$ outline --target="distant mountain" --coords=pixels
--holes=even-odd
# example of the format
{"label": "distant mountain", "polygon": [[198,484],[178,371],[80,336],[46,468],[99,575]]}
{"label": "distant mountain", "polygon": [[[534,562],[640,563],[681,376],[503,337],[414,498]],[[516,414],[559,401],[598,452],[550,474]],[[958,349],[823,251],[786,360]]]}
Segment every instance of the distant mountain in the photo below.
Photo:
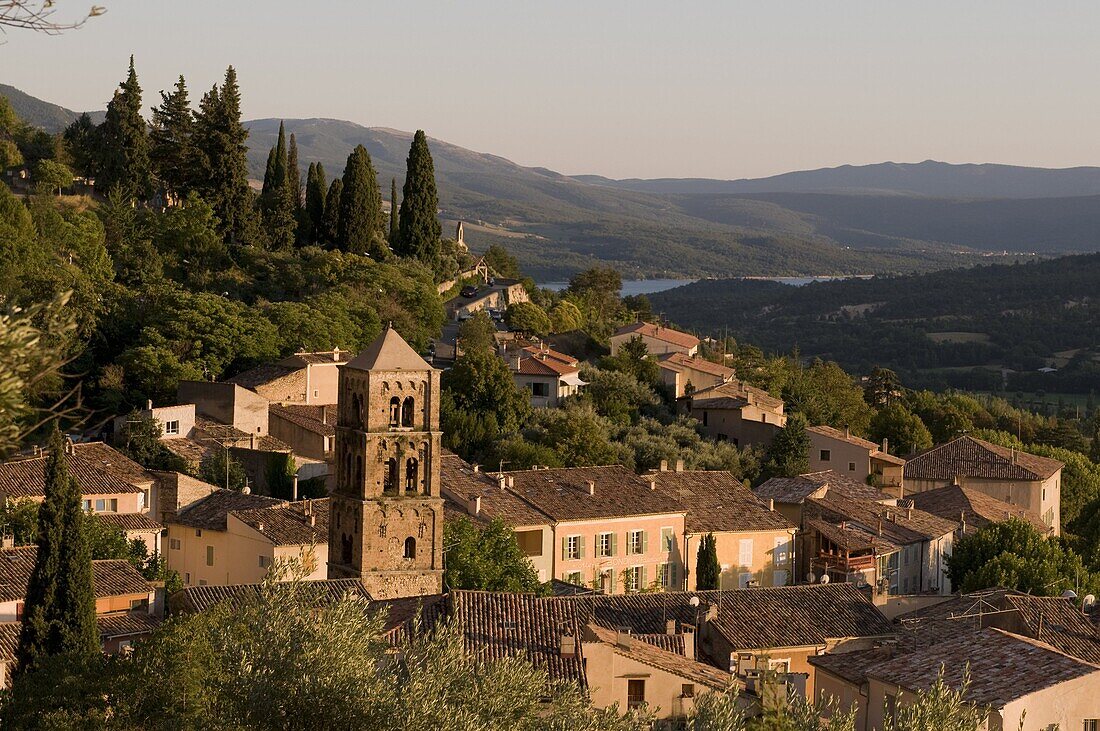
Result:
{"label": "distant mountain", "polygon": [[[997,165],[964,166],[930,162],[913,165],[886,164],[791,173],[766,179],[738,181],[694,180],[617,181],[591,176],[569,177],[544,168],[521,166],[504,158],[431,139],[445,231],[464,220],[467,241],[478,251],[496,242],[513,251],[526,271],[543,281],[566,278],[578,270],[598,264],[613,266],[627,278],[798,275],[918,272],[973,264],[988,252],[1036,252],[1044,254],[1100,251],[1100,169],[1046,170]],[[287,119],[286,129],[297,136],[300,165],[322,161],[329,181],[341,174],[347,157],[356,144],[363,144],[372,156],[385,198],[393,176],[401,186],[412,133],[330,119]],[[0,87],[23,117],[47,129],[60,130],[78,113],[41,101],[9,87]],[[250,175],[261,179],[268,149],[276,142],[278,119],[248,120]]]}
{"label": "distant mountain", "polygon": [[1100,167],[1083,167],[1052,169],[993,164],[954,164],[927,160],[920,163],[883,163],[859,166],[846,165],[838,167],[788,173],[757,179],[723,180],[694,178],[676,179],[633,179],[617,180],[596,176],[575,176],[583,182],[639,192],[680,195],[718,194],[793,193],[896,194],[929,196],[943,198],[1034,198],[1100,195]]}
{"label": "distant mountain", "polygon": [[[27,123],[51,133],[61,132],[81,114],[61,106],[40,100],[8,85],[0,84],[0,96],[7,97],[17,115]],[[88,112],[93,121],[97,124],[101,122],[105,113],[102,111]]]}

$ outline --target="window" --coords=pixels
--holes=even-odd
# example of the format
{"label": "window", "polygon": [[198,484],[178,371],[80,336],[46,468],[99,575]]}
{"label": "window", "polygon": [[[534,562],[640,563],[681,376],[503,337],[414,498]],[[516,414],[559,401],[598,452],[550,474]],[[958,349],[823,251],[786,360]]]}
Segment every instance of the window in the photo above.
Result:
{"label": "window", "polygon": [[646,532],[642,530],[634,530],[628,532],[628,553],[636,555],[645,553],[647,546]]}
{"label": "window", "polygon": [[405,539],[403,557],[406,559],[415,559],[416,555],[416,540],[411,536]]}
{"label": "window", "polygon": [[112,498],[107,501],[107,510],[110,512],[118,512],[118,502],[117,498]]}
{"label": "window", "polygon": [[83,510],[86,512],[90,512],[92,508],[91,500],[83,500],[82,503]]}
{"label": "window", "polygon": [[752,538],[743,538],[739,540],[739,565],[744,568],[749,568],[753,566],[754,542]]}
{"label": "window", "polygon": [[569,536],[564,539],[563,555],[563,559],[572,560],[583,558],[582,545],[582,536],[573,535]]}
{"label": "window", "polygon": [[849,462],[848,465],[848,470],[854,472],[856,469],[856,463],[854,462]]}
{"label": "window", "polygon": [[677,575],[675,563],[663,563],[658,565],[658,581],[663,588],[671,590],[676,588]]}
{"label": "window", "polygon": [[645,567],[641,566],[634,566],[626,569],[626,583],[625,590],[628,592],[637,592],[645,588]]}
{"label": "window", "polygon": [[130,608],[131,610],[139,608],[144,606],[148,606],[148,598],[134,599],[130,601]]}
{"label": "window", "polygon": [[693,698],[695,694],[694,693],[694,684],[682,684],[681,697],[684,698]]}
{"label": "window", "polygon": [[414,414],[415,410],[414,399],[410,396],[405,398],[402,407],[401,422],[402,426],[410,428],[414,426]]}
{"label": "window", "polygon": [[169,548],[172,550],[181,550],[181,540],[177,538],[170,538],[169,543]]}
{"label": "window", "polygon": [[902,553],[903,563],[904,566],[908,566],[910,562],[910,548],[907,546],[902,549]]}
{"label": "window", "polygon": [[549,396],[549,384],[544,382],[531,382],[530,384],[532,395],[536,397],[544,398]]}
{"label": "window", "polygon": [[708,424],[708,413],[707,411],[703,411],[702,416],[702,422],[703,426],[707,426]]}
{"label": "window", "polygon": [[675,535],[673,527],[663,527],[661,530],[661,552],[670,552],[675,550]]}
{"label": "window", "polygon": [[791,542],[789,537],[776,537],[774,540],[773,563],[776,567],[784,566],[789,562],[790,544]]}
{"label": "window", "polygon": [[95,502],[95,512],[104,512],[106,508],[107,503],[105,499],[97,499]]}
{"label": "window", "polygon": [[819,456],[821,461],[826,462],[830,461],[831,457],[831,450],[820,450]]}
{"label": "window", "polygon": [[17,602],[16,607],[16,619],[21,620],[23,616],[24,612],[25,604],[24,602]]}
{"label": "window", "polygon": [[267,568],[271,565],[271,561],[270,557],[261,554],[258,558],[258,564],[260,568]]}
{"label": "window", "polygon": [[895,723],[897,719],[897,696],[893,694],[886,694],[885,699],[885,718]]}
{"label": "window", "polygon": [[213,546],[207,546],[206,551],[206,566],[214,566],[214,557],[215,555]]}
{"label": "window", "polygon": [[638,708],[645,705],[645,679],[628,679],[627,700],[627,707],[630,709]]}
{"label": "window", "polygon": [[191,575],[189,572],[185,572],[184,577],[184,583],[188,585],[191,583]]}
{"label": "window", "polygon": [[145,506],[149,504],[149,490],[145,489],[138,497],[138,512],[144,511]]}
{"label": "window", "polygon": [[384,491],[397,491],[397,478],[398,466],[396,458],[391,457],[387,461],[387,467],[384,478],[384,483],[383,487]]}
{"label": "window", "polygon": [[202,535],[202,530],[196,528],[195,531],[195,536],[197,537],[201,537]]}
{"label": "window", "polygon": [[405,491],[409,493],[413,493],[417,492],[419,480],[419,473],[418,460],[415,458],[410,458],[406,460]]}
{"label": "window", "polygon": [[316,399],[319,395],[319,391],[318,389],[314,389],[313,395]]}
{"label": "window", "polygon": [[573,571],[571,572],[566,572],[563,577],[565,582],[571,584],[578,586],[582,585],[582,575],[580,571]]}
{"label": "window", "polygon": [[1100,719],[1085,719],[1083,723],[1083,731],[1100,731]]}
{"label": "window", "polygon": [[398,427],[400,423],[401,409],[400,397],[395,396],[390,399],[390,406],[389,425],[392,429]]}
{"label": "window", "polygon": [[171,420],[164,423],[164,435],[179,435],[180,431],[180,424],[179,420]]}
{"label": "window", "polygon": [[203,586],[207,585],[207,581],[202,579],[200,579],[198,583],[200,585],[198,586]]}
{"label": "window", "polygon": [[599,576],[599,589],[606,594],[610,594],[614,593],[614,569],[604,569]]}
{"label": "window", "polygon": [[612,557],[614,554],[614,534],[609,532],[597,534],[597,557]]}

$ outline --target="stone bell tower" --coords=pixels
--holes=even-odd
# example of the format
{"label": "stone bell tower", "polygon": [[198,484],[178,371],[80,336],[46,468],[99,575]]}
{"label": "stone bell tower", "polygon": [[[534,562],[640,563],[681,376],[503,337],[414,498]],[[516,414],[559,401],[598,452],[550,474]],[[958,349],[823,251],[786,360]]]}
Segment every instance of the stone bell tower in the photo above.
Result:
{"label": "stone bell tower", "polygon": [[338,406],[335,441],[336,485],[331,497],[328,578],[360,578],[373,598],[383,599],[441,593],[442,585],[443,501],[440,490],[441,433],[439,427],[440,373],[423,360],[391,326],[353,360],[339,367]]}

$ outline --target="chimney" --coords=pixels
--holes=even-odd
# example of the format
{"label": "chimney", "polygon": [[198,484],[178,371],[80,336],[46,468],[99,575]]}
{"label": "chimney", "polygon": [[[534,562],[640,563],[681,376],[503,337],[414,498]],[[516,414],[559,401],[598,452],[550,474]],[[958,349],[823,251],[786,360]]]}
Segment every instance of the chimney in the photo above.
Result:
{"label": "chimney", "polygon": [[503,490],[507,488],[507,477],[502,473],[500,473],[497,478],[498,483],[498,487]]}
{"label": "chimney", "polygon": [[14,534],[4,534],[0,539],[0,547],[6,549],[14,547]]}
{"label": "chimney", "polygon": [[472,470],[474,474],[478,474],[480,470],[480,466],[476,463],[472,465]]}
{"label": "chimney", "polygon": [[514,486],[514,477],[510,475],[507,478],[507,487],[509,488],[513,488]]}
{"label": "chimney", "polygon": [[512,369],[517,371],[520,369],[521,359],[521,355],[516,355],[512,357],[511,364]]}
{"label": "chimney", "polygon": [[152,399],[147,399],[146,404],[146,410],[148,411],[152,411],[153,407],[153,403]]}
{"label": "chimney", "polygon": [[666,629],[665,634],[671,636],[676,634],[676,619],[668,619],[666,622]]}
{"label": "chimney", "polygon": [[575,657],[576,653],[576,636],[569,634],[561,634],[560,654],[562,658],[569,659]]}
{"label": "chimney", "polygon": [[467,506],[467,512],[476,517],[480,514],[481,506],[481,496],[478,495],[468,501]]}
{"label": "chimney", "polygon": [[774,505],[774,499],[772,498],[768,498],[767,501],[767,506],[769,511],[773,511],[775,510]]}
{"label": "chimney", "polygon": [[587,482],[588,494],[593,497],[595,493],[595,482],[592,480],[588,480]]}
{"label": "chimney", "polygon": [[630,649],[632,641],[629,631],[620,628],[616,633],[616,645],[623,649]]}
{"label": "chimney", "polygon": [[316,515],[312,513],[310,513],[308,517],[308,522],[311,527],[315,527],[316,525]]}
{"label": "chimney", "polygon": [[659,464],[659,468],[661,472],[666,472],[668,469],[668,460],[662,459]]}
{"label": "chimney", "polygon": [[675,463],[675,471],[679,473],[684,471],[684,459],[677,459]]}
{"label": "chimney", "polygon": [[966,516],[965,511],[960,511],[960,534],[965,534],[967,525]]}
{"label": "chimney", "polygon": [[327,425],[327,407],[322,405],[321,416],[321,421],[322,425]]}
{"label": "chimney", "polygon": [[844,435],[846,439],[851,437],[850,429],[850,426],[846,424],[844,428]]}
{"label": "chimney", "polygon": [[649,484],[649,489],[653,492],[656,488],[656,479],[655,475],[650,475],[647,477]]}
{"label": "chimney", "polygon": [[878,521],[878,527],[877,532],[879,536],[881,536],[883,532],[883,522],[881,516]]}
{"label": "chimney", "polygon": [[64,449],[65,453],[69,455],[73,455],[75,450],[73,441],[70,437],[66,436],[65,441]]}
{"label": "chimney", "polygon": [[257,525],[257,530],[261,532],[263,532],[264,528],[264,524],[262,522],[258,522]]}
{"label": "chimney", "polygon": [[681,633],[683,638],[684,648],[684,656],[691,659],[697,659],[695,648],[695,627],[688,625],[684,625],[681,629]]}
{"label": "chimney", "polygon": [[912,519],[912,507],[910,504],[906,509],[906,514],[907,519]]}
{"label": "chimney", "polygon": [[704,618],[704,622],[710,622],[716,620],[718,616],[719,608],[718,603],[709,603]]}
{"label": "chimney", "polygon": [[296,473],[292,479],[292,501],[298,501],[298,477]]}
{"label": "chimney", "polygon": [[889,452],[889,442],[888,438],[883,438],[881,450],[884,454]]}
{"label": "chimney", "polygon": [[338,347],[334,347],[333,352],[333,361],[335,362],[339,362],[340,354],[340,350]]}
{"label": "chimney", "polygon": [[747,404],[752,405],[754,404],[754,398],[755,400],[754,394],[750,391],[746,391],[746,400]]}

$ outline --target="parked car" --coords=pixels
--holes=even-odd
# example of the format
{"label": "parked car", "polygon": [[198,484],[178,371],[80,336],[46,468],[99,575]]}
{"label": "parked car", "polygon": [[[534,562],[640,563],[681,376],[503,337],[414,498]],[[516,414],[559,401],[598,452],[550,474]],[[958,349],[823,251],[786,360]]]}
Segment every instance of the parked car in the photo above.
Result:
{"label": "parked car", "polygon": [[461,289],[460,294],[462,297],[469,298],[473,298],[477,293],[477,288],[471,285],[467,285]]}
{"label": "parked car", "polygon": [[490,308],[488,312],[492,320],[499,322],[504,321],[504,313],[502,310],[495,308]]}

